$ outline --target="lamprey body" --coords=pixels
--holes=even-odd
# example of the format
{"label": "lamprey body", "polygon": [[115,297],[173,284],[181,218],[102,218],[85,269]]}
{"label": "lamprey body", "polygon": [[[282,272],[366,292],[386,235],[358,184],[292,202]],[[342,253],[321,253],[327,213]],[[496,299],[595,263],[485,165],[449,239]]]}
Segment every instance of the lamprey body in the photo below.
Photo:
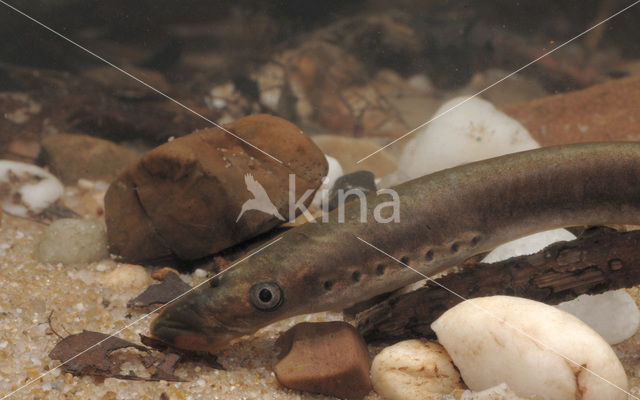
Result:
{"label": "lamprey body", "polygon": [[[214,284],[204,285],[169,306],[157,317],[152,326],[152,335],[174,347],[214,352],[240,336],[251,333],[268,324],[294,315],[343,308],[382,293],[394,290],[420,279],[419,275],[357,239],[361,238],[428,276],[459,264],[473,255],[490,250],[500,244],[536,232],[554,228],[581,225],[640,224],[640,143],[592,143],[545,148],[508,155],[445,170],[407,182],[394,188],[400,197],[400,222],[378,223],[374,218],[375,207],[390,200],[388,195],[367,197],[367,222],[361,220],[360,202],[354,201],[345,206],[345,221],[339,222],[336,209],[328,222],[309,223],[286,232],[278,242],[221,275]],[[381,208],[383,217],[391,215],[391,207]]]}

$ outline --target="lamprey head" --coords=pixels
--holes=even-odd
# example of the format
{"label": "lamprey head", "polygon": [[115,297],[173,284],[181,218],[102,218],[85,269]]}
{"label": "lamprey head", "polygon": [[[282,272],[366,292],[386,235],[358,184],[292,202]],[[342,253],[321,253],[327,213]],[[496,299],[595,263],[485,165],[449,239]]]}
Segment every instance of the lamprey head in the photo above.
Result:
{"label": "lamprey head", "polygon": [[[363,258],[371,258],[372,250],[359,248],[359,252],[335,251],[336,245],[333,241],[314,240],[314,231],[323,228],[312,223],[306,228],[294,229],[284,235],[282,241],[267,248],[222,272],[216,279],[200,286],[164,309],[152,324],[151,335],[173,347],[191,350],[215,352],[239,337],[250,334],[271,323],[296,315],[341,308],[364,296],[371,296],[368,287],[360,286],[355,290],[347,290],[354,284],[365,285],[364,279],[353,280],[353,271],[348,268],[335,268],[348,262],[347,257],[356,265],[364,264]],[[358,240],[351,236],[330,235],[344,246],[352,245]]]}
{"label": "lamprey head", "polygon": [[[279,254],[269,256],[265,253],[251,258],[235,268],[230,268],[215,279],[200,286],[175,302],[168,305],[158,316],[152,324],[151,331],[152,336],[173,347],[190,350],[214,352],[225,346],[234,339],[254,332],[264,326],[291,315],[292,310],[286,299],[284,283],[277,280],[283,270]],[[297,294],[297,290],[293,289],[290,294]]]}
{"label": "lamprey head", "polygon": [[202,294],[194,292],[167,307],[153,322],[151,328],[151,335],[172,347],[195,351],[207,351],[214,352],[242,333],[226,327],[218,322],[213,315],[207,314],[201,304]]}

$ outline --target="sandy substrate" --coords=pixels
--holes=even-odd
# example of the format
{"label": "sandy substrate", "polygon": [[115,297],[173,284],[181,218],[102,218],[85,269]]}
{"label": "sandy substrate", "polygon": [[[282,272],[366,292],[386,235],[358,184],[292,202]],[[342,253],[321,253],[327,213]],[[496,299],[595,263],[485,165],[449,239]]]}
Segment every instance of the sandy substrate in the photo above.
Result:
{"label": "sandy substrate", "polygon": [[[4,214],[0,234],[0,363],[0,395],[5,395],[43,374],[42,379],[20,390],[11,398],[110,399],[159,399],[164,392],[171,399],[321,399],[327,397],[286,390],[279,385],[270,367],[276,362],[277,353],[274,344],[279,332],[301,321],[335,320],[341,318],[340,314],[320,314],[300,317],[280,323],[241,343],[230,347],[221,353],[218,360],[226,370],[215,370],[204,363],[188,362],[177,368],[176,375],[190,382],[181,383],[128,381],[109,378],[75,377],[54,368],[61,363],[49,359],[48,354],[59,340],[49,326],[48,318],[51,313],[51,326],[62,336],[87,330],[109,333],[122,328],[141,316],[126,309],[126,302],[142,291],[145,287],[124,289],[115,291],[102,285],[99,279],[119,265],[114,261],[106,261],[77,266],[39,263],[34,256],[34,248],[45,229],[43,225]],[[137,343],[141,334],[148,334],[149,319],[145,319],[119,333],[119,337]],[[132,364],[125,364],[124,374],[134,367],[136,373],[144,374]],[[199,282],[184,274],[183,279],[192,285]],[[370,399],[379,398],[371,394]]]}
{"label": "sandy substrate", "polygon": [[[113,290],[100,283],[102,277],[119,265],[111,260],[85,265],[51,265],[35,261],[34,248],[45,229],[43,225],[27,220],[4,215],[0,230],[0,366],[0,396],[4,396],[44,374],[42,378],[15,393],[12,398],[21,399],[55,398],[60,399],[322,399],[327,397],[288,390],[279,385],[270,367],[276,362],[277,353],[274,342],[279,332],[303,320],[339,320],[342,315],[325,313],[298,317],[272,326],[220,353],[218,361],[226,370],[215,370],[204,363],[186,362],[175,371],[178,376],[189,381],[184,383],[127,381],[112,378],[76,377],[55,368],[60,362],[50,360],[48,354],[59,339],[49,326],[48,318],[51,313],[51,326],[62,336],[80,332],[84,329],[108,333],[118,330],[141,316],[125,308],[127,301],[139,294],[144,287],[138,287]],[[640,333],[614,348],[622,361],[630,381],[631,393],[640,396]],[[145,319],[118,334],[122,338],[138,343],[138,334],[148,334],[149,319]],[[628,290],[637,302],[640,297],[640,291],[638,287]],[[126,363],[122,372],[127,374],[130,368],[142,374],[133,364]],[[199,282],[184,274],[183,278],[192,285]],[[380,399],[373,392],[366,399]],[[372,354],[378,349],[371,347]]]}

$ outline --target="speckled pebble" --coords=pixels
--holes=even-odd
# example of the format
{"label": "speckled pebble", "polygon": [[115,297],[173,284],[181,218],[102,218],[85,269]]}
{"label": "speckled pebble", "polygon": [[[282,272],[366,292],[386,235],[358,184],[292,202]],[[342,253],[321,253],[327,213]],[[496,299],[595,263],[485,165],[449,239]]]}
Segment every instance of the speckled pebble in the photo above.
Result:
{"label": "speckled pebble", "polygon": [[371,369],[371,380],[375,391],[386,399],[393,400],[440,400],[443,394],[451,393],[456,389],[462,388],[460,376],[446,350],[441,345],[424,340],[413,339],[400,342],[385,348],[374,358]]}
{"label": "speckled pebble", "polygon": [[5,160],[0,160],[0,197],[3,211],[13,215],[25,217],[34,215],[41,212],[55,202],[63,194],[64,188],[62,184],[57,178],[47,171],[34,165],[20,162]]}
{"label": "speckled pebble", "polygon": [[108,254],[106,242],[106,232],[101,222],[97,220],[61,219],[52,223],[46,230],[43,238],[38,244],[36,248],[36,256],[39,261],[51,263],[61,263],[65,264],[78,263],[84,263],[96,261],[106,258]]}

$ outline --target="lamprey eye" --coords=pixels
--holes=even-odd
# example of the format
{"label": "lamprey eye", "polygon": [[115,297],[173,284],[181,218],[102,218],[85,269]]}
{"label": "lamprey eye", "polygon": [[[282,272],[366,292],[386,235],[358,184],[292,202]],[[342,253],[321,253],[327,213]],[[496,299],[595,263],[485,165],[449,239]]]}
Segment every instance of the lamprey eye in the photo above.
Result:
{"label": "lamprey eye", "polygon": [[249,297],[250,303],[257,309],[265,311],[272,311],[278,308],[281,304],[284,298],[282,288],[275,282],[268,281],[264,282],[261,282],[254,285],[250,288]]}

